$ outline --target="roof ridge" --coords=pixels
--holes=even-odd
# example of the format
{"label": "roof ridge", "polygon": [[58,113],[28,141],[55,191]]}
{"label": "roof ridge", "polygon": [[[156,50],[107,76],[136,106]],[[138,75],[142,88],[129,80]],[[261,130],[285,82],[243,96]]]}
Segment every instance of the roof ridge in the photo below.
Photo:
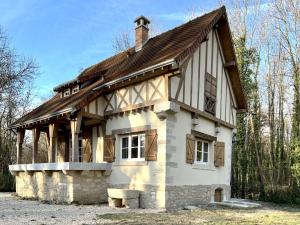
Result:
{"label": "roof ridge", "polygon": [[[220,10],[225,10],[225,6],[224,5],[220,7],[209,12],[199,16],[193,19],[188,21],[188,22],[183,23],[173,28],[163,32],[155,36],[150,38],[147,42],[147,43],[152,40],[156,38],[159,38],[159,36],[177,29],[179,29],[179,28],[203,18],[204,17],[214,13]],[[103,60],[88,67],[77,76],[77,78],[82,75],[83,75],[86,70],[100,64],[110,60],[133,49],[135,47],[133,46],[129,48],[116,54],[109,57]]]}
{"label": "roof ridge", "polygon": [[199,16],[186,22],[174,27],[175,28],[170,29],[159,34],[149,39],[149,41],[162,35],[169,32],[173,31],[182,27],[186,25],[196,21],[197,20],[203,19],[203,17],[208,16],[210,14],[212,14],[218,11],[225,10],[226,12],[226,9],[224,5],[222,5],[222,6],[214,10]]}
{"label": "roof ridge", "polygon": [[[62,85],[67,84],[75,80],[79,80],[80,78],[85,76],[85,74],[88,70],[92,69],[97,66],[106,62],[108,62],[119,56],[121,57],[123,55],[127,53],[125,52],[132,52],[130,51],[134,50],[134,46],[133,46],[129,48],[116,54],[109,56],[111,57],[106,58],[99,62],[87,67],[73,79],[69,81],[64,82],[63,84],[60,84],[56,87],[60,87]],[[163,35],[164,35],[169,32],[173,32],[173,31],[181,28],[182,27],[192,23],[198,20],[204,19],[202,18],[210,15],[217,12],[217,11],[221,11],[226,10],[224,5],[220,7],[209,12],[199,16],[193,19],[179,25],[173,28],[159,34],[155,36],[150,38],[145,45],[146,46],[150,42],[161,37]]]}

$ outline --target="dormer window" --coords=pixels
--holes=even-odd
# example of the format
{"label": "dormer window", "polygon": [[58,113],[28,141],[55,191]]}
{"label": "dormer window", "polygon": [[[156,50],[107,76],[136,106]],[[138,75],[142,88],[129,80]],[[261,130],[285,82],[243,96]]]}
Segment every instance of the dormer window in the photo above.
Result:
{"label": "dormer window", "polygon": [[72,94],[74,94],[78,92],[79,90],[79,85],[78,85],[72,88]]}
{"label": "dormer window", "polygon": [[63,93],[63,97],[71,96],[70,95],[70,89],[66,89]]}

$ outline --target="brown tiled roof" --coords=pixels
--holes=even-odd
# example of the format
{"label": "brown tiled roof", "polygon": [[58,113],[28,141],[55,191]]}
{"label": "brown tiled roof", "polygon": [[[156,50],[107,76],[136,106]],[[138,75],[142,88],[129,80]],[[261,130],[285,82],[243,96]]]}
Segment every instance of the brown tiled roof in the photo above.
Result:
{"label": "brown tiled roof", "polygon": [[208,30],[209,25],[221,16],[225,12],[225,8],[223,7],[209,13],[188,22],[171,30],[149,39],[140,51],[135,52],[133,48],[105,60],[88,68],[81,73],[78,78],[81,79],[85,77],[91,77],[102,72],[106,81],[109,81],[154,65],[170,59],[175,59],[189,47],[191,47],[199,37],[203,31],[211,31],[211,26]]}
{"label": "brown tiled roof", "polygon": [[[140,51],[135,52],[134,48],[131,48],[107,59],[84,70],[77,78],[78,82],[93,79],[104,78],[104,80],[100,80],[85,88],[81,89],[78,93],[65,98],[61,98],[57,95],[15,122],[14,124],[18,124],[36,118],[46,115],[50,115],[58,111],[72,107],[75,108],[83,105],[81,102],[98,94],[93,88],[105,83],[157,64],[169,60],[174,59],[179,63],[193,52],[201,43],[216,23],[225,18],[225,24],[228,28],[226,31],[228,34],[220,38],[224,43],[223,44],[228,51],[224,56],[231,60],[235,60],[235,56],[228,24],[225,7],[220,8],[186,23],[171,30],[149,39]],[[246,103],[237,68],[235,68],[231,77],[233,85],[233,89],[237,97],[239,108],[246,108]]]}
{"label": "brown tiled roof", "polygon": [[77,93],[71,95],[67,97],[62,98],[61,99],[60,94],[57,94],[49,100],[44,103],[27,114],[15,121],[11,126],[13,127],[16,125],[21,125],[26,122],[48,115],[50,117],[55,115],[55,113],[63,110],[70,109],[74,109],[74,111],[79,104],[86,99],[90,98],[92,94],[97,94],[97,91],[93,91],[92,89],[104,82],[99,80],[91,85],[86,87],[82,89]]}

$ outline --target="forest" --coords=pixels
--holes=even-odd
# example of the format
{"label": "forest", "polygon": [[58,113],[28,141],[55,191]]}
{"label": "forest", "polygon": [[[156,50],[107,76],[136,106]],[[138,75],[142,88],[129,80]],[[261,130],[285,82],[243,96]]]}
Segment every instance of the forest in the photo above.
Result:
{"label": "forest", "polygon": [[[226,6],[234,43],[240,73],[248,104],[248,110],[238,112],[238,118],[236,132],[233,142],[231,183],[232,189],[232,197],[244,198],[284,203],[300,204],[300,47],[300,0],[277,0],[271,1],[247,0],[229,0],[218,3]],[[0,191],[14,191],[14,178],[9,174],[8,165],[15,162],[15,150],[16,136],[13,131],[7,129],[9,124],[32,108],[33,91],[32,81],[38,74],[38,64],[33,60],[19,55],[11,48],[7,34],[0,28]],[[131,44],[130,35],[123,33],[113,41],[112,46],[116,51],[127,49]],[[202,14],[205,10],[199,6],[192,6],[186,10],[186,19],[190,20]],[[30,151],[30,144],[26,147]]]}

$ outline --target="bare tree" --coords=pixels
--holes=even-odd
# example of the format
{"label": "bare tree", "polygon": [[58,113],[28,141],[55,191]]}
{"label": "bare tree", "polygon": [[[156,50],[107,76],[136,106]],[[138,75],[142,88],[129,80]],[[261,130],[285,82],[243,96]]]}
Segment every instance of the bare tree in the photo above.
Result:
{"label": "bare tree", "polygon": [[[134,39],[133,34],[134,36],[134,31],[125,30],[116,35],[112,42],[112,46],[116,54],[117,53],[122,52],[127,50],[132,47],[134,47]],[[159,22],[158,22],[153,18],[148,19],[151,21],[149,25],[149,38],[152,38],[160,34],[162,29],[161,28],[159,25]]]}
{"label": "bare tree", "polygon": [[14,156],[15,154],[14,147],[15,149],[15,136],[7,129],[9,125],[15,121],[14,120],[30,110],[30,105],[32,94],[31,90],[32,86],[32,81],[35,76],[37,68],[33,61],[19,56],[10,48],[8,38],[0,28],[0,185],[0,190],[10,190],[13,186],[13,179],[8,170],[8,165],[13,163],[15,160]]}

